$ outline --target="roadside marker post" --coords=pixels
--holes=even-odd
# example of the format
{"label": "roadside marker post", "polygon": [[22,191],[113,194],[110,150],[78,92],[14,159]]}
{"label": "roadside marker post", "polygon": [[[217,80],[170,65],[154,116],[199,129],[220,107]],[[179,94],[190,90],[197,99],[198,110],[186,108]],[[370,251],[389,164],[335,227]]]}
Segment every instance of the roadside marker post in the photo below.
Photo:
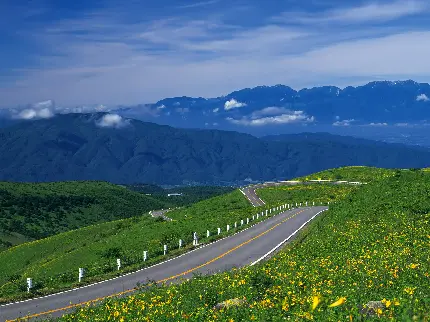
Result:
{"label": "roadside marker post", "polygon": [[306,202],[306,208],[308,206],[308,202]]}
{"label": "roadside marker post", "polygon": [[252,219],[252,221],[254,221],[254,217],[255,218],[253,214]]}
{"label": "roadside marker post", "polygon": [[32,284],[32,278],[27,278],[27,292],[29,293],[33,285]]}
{"label": "roadside marker post", "polygon": [[237,222],[234,223],[234,228],[237,228]]}
{"label": "roadside marker post", "polygon": [[164,245],[163,248],[163,252],[165,256],[167,253],[167,245]]}
{"label": "roadside marker post", "polygon": [[79,273],[78,278],[79,282],[81,282],[84,276],[84,268],[79,268]]}
{"label": "roadside marker post", "polygon": [[218,228],[217,231],[217,232],[219,236],[221,232],[221,228]]}
{"label": "roadside marker post", "polygon": [[259,214],[257,214],[256,217],[257,221],[259,218]]}
{"label": "roadside marker post", "polygon": [[230,225],[227,224],[226,231],[227,229],[227,233],[230,229]]}
{"label": "roadside marker post", "polygon": [[117,262],[117,270],[120,270],[121,266],[121,261],[118,257]]}
{"label": "roadside marker post", "polygon": [[268,210],[266,210],[265,213],[266,217],[268,214]]}
{"label": "roadside marker post", "polygon": [[313,202],[313,207],[315,204],[315,202]]}
{"label": "roadside marker post", "polygon": [[247,218],[247,224],[249,224],[249,218]]}
{"label": "roadside marker post", "polygon": [[179,239],[179,248],[183,247],[182,246],[182,241],[183,240]]}
{"label": "roadside marker post", "polygon": [[210,236],[210,232],[211,231],[207,230],[206,235],[208,238]]}
{"label": "roadside marker post", "polygon": [[147,259],[147,251],[144,251],[143,254],[143,260],[146,261]]}
{"label": "roadside marker post", "polygon": [[244,223],[244,221],[242,219],[240,222],[241,227]]}

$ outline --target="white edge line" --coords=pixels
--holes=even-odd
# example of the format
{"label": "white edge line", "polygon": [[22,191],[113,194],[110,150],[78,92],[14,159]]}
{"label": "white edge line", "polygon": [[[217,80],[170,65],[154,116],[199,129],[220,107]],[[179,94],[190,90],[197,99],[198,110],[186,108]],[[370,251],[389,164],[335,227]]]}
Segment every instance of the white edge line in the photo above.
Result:
{"label": "white edge line", "polygon": [[180,255],[159,263],[131,272],[109,279],[83,286],[63,291],[56,293],[50,294],[43,296],[24,300],[0,305],[0,308],[8,306],[27,302],[46,298],[78,290],[90,287],[99,284],[107,282],[127,276],[133,274],[138,273],[144,270],[163,264],[181,257],[189,254],[200,249],[213,244],[234,236],[264,222],[269,219],[294,210],[300,208],[292,208],[288,210],[272,216],[266,219],[267,220],[262,220],[249,227],[239,231],[233,234],[207,244],[203,244],[203,245],[190,251]]}
{"label": "white edge line", "polygon": [[281,246],[297,233],[299,231],[308,223],[312,220],[318,215],[323,212],[327,210],[328,209],[326,209],[319,212],[313,216],[308,220],[304,223],[296,230],[284,240],[277,245],[264,255],[255,261],[250,264],[249,266],[252,266],[258,263],[275,251],[275,250]]}

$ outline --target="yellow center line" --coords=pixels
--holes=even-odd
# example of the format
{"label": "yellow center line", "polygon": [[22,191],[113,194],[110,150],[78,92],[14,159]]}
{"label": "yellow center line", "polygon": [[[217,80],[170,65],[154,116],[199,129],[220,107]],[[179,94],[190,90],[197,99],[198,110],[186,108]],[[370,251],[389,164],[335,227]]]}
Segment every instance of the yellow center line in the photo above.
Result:
{"label": "yellow center line", "polygon": [[[188,270],[183,272],[155,282],[158,283],[162,283],[179,277],[190,273],[198,269],[206,266],[224,257],[232,252],[257,239],[266,234],[287,221],[292,218],[304,211],[305,210],[301,210],[280,222],[267,230],[235,247],[220,255],[200,265]],[[127,290],[106,296],[87,301],[69,305],[64,307],[51,310],[30,315],[12,320],[6,320],[6,322],[14,322],[42,316],[60,311],[68,310],[69,309],[90,304],[104,300],[109,298],[114,297],[120,296],[137,290],[137,288]]]}

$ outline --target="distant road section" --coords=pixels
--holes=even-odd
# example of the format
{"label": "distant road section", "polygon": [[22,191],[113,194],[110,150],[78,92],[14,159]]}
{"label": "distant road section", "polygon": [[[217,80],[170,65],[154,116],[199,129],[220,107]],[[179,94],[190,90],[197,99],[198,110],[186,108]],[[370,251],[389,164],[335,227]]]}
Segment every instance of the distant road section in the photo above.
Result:
{"label": "distant road section", "polygon": [[258,196],[255,191],[256,188],[259,188],[259,186],[249,186],[247,187],[241,188],[240,190],[246,197],[251,203],[254,207],[263,206],[265,205],[265,202],[260,198]]}
{"label": "distant road section", "polygon": [[165,220],[168,221],[172,221],[172,219],[164,215],[168,212],[174,209],[161,209],[163,210],[159,210],[151,211],[149,213],[150,215],[155,218],[157,217],[161,217]]}

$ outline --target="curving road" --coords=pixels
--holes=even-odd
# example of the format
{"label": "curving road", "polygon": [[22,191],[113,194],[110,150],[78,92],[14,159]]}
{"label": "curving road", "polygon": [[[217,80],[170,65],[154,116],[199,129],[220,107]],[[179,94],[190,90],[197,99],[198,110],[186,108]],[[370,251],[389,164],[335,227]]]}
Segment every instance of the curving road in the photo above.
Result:
{"label": "curving road", "polygon": [[[99,301],[109,296],[118,296],[131,293],[138,282],[143,283],[149,280],[168,283],[176,282],[184,278],[191,278],[194,273],[210,274],[216,272],[228,270],[234,267],[240,267],[256,263],[267,256],[289,239],[293,237],[300,228],[321,212],[327,209],[327,207],[310,207],[289,210],[270,218],[234,235],[204,246],[178,257],[145,269],[110,280],[77,289],[40,298],[0,306],[0,313],[1,321],[17,319],[25,316],[30,319],[53,317],[60,316],[82,305]],[[254,200],[256,204],[259,200]]]}
{"label": "curving road", "polygon": [[263,187],[263,185],[255,185],[253,186],[249,186],[241,188],[240,190],[246,197],[254,207],[263,206],[265,205],[265,202],[260,198],[258,196],[255,191],[255,189]]}

